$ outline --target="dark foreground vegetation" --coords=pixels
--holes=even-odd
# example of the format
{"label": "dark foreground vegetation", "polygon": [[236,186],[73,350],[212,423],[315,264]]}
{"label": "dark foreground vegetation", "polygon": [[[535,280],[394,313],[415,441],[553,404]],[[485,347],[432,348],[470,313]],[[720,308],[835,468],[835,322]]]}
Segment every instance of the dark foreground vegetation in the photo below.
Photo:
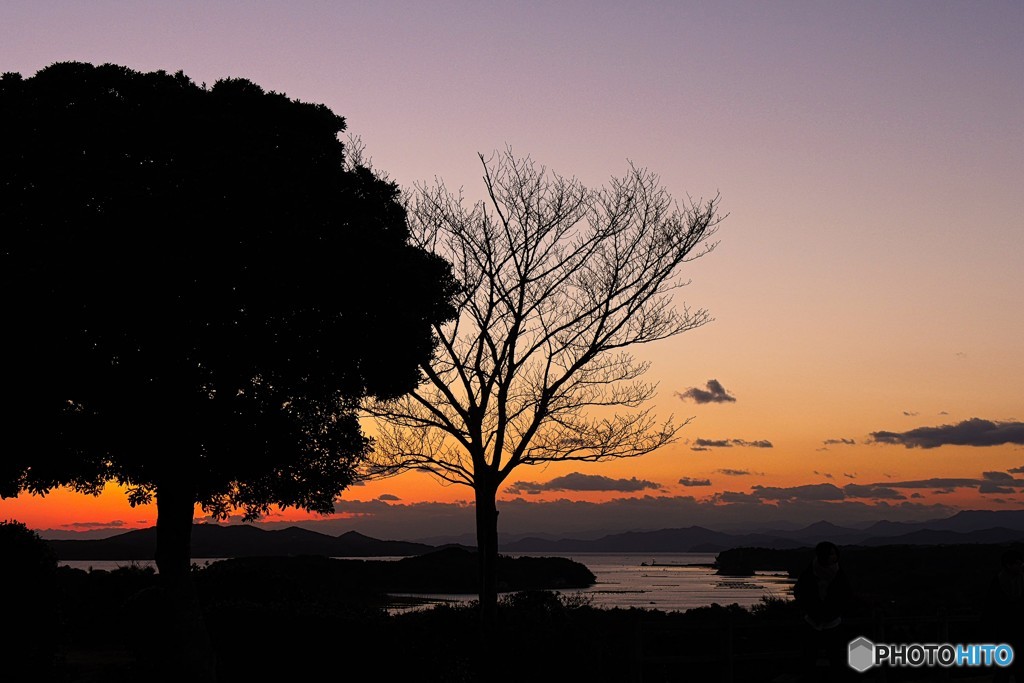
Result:
{"label": "dark foreground vegetation", "polygon": [[[472,554],[458,548],[395,562],[343,561],[312,557],[234,559],[192,570],[215,655],[218,679],[223,682],[310,680],[331,674],[345,680],[420,681],[802,681],[804,677],[803,624],[791,601],[771,598],[752,609],[715,605],[681,613],[595,608],[583,599],[538,588],[584,586],[594,579],[581,565],[556,558],[502,558],[501,578],[509,592],[500,603],[490,642],[515,643],[497,650],[486,647],[475,605],[442,605],[417,611],[398,611],[386,592],[472,592],[477,568]],[[4,681],[115,682],[162,680],[153,647],[163,636],[149,615],[160,609],[159,576],[148,569],[126,567],[110,572],[58,568],[50,550],[21,525],[2,524],[3,597],[8,623],[19,626],[3,640]],[[968,547],[844,549],[843,559],[856,583],[859,598],[850,615],[849,630],[870,637],[881,627],[889,642],[934,641],[943,634],[954,642],[985,642],[984,597],[1002,547],[981,545]],[[806,564],[808,551],[762,556],[755,549],[722,554],[727,563],[739,557]],[[889,681],[930,680],[928,670],[887,671]],[[953,680],[970,680],[987,672],[954,670],[949,673]]]}
{"label": "dark foreground vegetation", "polygon": [[[851,546],[843,548],[841,562],[854,587],[857,597],[855,607],[863,617],[880,610],[896,615],[934,614],[939,609],[950,615],[969,615],[981,612],[986,602],[993,577],[1000,567],[1000,557],[1011,544],[969,544],[927,546],[913,545],[894,545],[877,547]],[[808,566],[811,553],[806,549],[791,549],[737,548],[720,553],[717,557],[718,573],[730,575],[749,575],[755,570],[785,571],[794,578]]]}

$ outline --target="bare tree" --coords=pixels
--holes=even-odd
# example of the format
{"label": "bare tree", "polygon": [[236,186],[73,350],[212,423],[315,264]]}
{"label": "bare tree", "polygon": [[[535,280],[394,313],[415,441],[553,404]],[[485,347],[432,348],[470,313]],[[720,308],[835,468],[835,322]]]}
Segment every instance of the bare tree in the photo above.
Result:
{"label": "bare tree", "polygon": [[682,424],[658,422],[644,403],[654,396],[656,385],[639,380],[649,367],[628,353],[628,347],[668,338],[710,321],[707,311],[674,308],[672,292],[687,283],[679,279],[680,266],[711,251],[716,246],[708,241],[723,218],[717,215],[718,198],[682,207],[662,188],[656,175],[631,165],[628,174],[595,191],[506,151],[481,160],[488,199],[466,209],[461,193],[453,194],[442,184],[416,187],[408,199],[413,241],[450,261],[463,287],[457,320],[434,327],[440,342],[434,360],[421,368],[427,381],[410,394],[395,401],[371,403],[366,409],[376,420],[378,433],[371,473],[383,476],[411,469],[427,471],[445,481],[470,486],[475,492],[477,539],[481,566],[480,601],[485,624],[490,620],[497,602],[497,491],[515,467],[558,461],[595,461],[641,456],[673,441]]}

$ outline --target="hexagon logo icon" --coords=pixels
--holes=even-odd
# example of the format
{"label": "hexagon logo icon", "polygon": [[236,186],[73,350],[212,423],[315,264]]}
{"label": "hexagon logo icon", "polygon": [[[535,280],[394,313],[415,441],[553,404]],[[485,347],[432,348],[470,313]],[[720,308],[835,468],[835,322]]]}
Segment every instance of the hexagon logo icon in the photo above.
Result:
{"label": "hexagon logo icon", "polygon": [[859,637],[849,643],[848,652],[848,663],[850,667],[857,671],[862,673],[871,668],[874,664],[874,644],[864,637]]}

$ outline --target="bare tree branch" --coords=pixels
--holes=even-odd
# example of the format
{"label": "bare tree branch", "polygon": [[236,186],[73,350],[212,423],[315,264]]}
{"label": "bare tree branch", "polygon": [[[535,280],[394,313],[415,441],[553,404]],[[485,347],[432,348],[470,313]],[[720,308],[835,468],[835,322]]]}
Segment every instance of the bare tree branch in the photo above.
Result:
{"label": "bare tree branch", "polygon": [[[626,349],[672,337],[711,321],[708,311],[676,307],[672,296],[688,283],[680,278],[683,265],[714,250],[712,239],[722,219],[718,214],[719,197],[680,205],[661,185],[657,176],[631,164],[626,174],[596,191],[506,151],[481,158],[487,200],[466,208],[461,193],[453,194],[442,184],[416,186],[406,201],[413,242],[449,260],[462,286],[458,319],[435,329],[440,343],[434,360],[422,369],[425,381],[417,391],[398,400],[368,404],[365,411],[375,418],[378,430],[369,475],[386,475],[411,469],[429,472],[445,481],[468,485],[476,491],[479,544],[496,553],[495,492],[515,467],[559,461],[591,462],[641,456],[673,441],[683,424],[656,421],[644,404],[654,396],[656,385],[640,381],[650,365],[636,360]],[[493,527],[495,531],[480,531],[481,523]],[[480,517],[485,506],[492,517]]]}
{"label": "bare tree branch", "polygon": [[[719,198],[680,206],[661,185],[657,175],[631,165],[626,175],[595,191],[506,151],[481,160],[487,200],[466,209],[461,194],[451,194],[443,184],[417,186],[407,202],[414,241],[451,261],[464,287],[459,319],[435,330],[441,343],[435,361],[423,370],[427,383],[416,393],[397,401],[367,406],[383,435],[390,424],[390,437],[377,439],[374,471],[420,469],[474,486],[476,465],[506,475],[516,465],[561,460],[593,461],[642,455],[673,440],[681,424],[656,424],[646,411],[618,414],[602,420],[586,418],[585,410],[617,408],[636,411],[654,395],[655,386],[637,382],[647,369],[623,349],[668,338],[709,322],[707,310],[676,309],[671,295],[687,283],[679,279],[680,266],[713,250],[711,239],[722,219],[717,213]],[[444,438],[430,437],[410,432],[440,432]]]}

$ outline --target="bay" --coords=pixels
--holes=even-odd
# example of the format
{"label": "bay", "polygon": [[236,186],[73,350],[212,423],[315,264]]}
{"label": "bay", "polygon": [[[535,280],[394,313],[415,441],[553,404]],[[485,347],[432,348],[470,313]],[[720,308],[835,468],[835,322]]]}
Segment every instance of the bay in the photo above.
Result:
{"label": "bay", "polygon": [[[792,580],[783,572],[755,572],[755,576],[739,577],[718,576],[712,566],[717,555],[713,553],[579,553],[559,555],[552,553],[514,553],[513,556],[562,556],[584,564],[596,576],[596,583],[588,588],[559,590],[561,594],[571,599],[577,596],[595,607],[656,609],[663,611],[683,611],[716,603],[722,605],[736,604],[748,608],[759,603],[765,598],[791,599]],[[459,594],[423,594],[401,593],[395,596],[412,599],[407,609],[416,609],[418,601],[464,603],[477,599],[475,595]]]}
{"label": "bay", "polygon": [[[558,591],[564,596],[589,602],[593,607],[655,609],[663,611],[683,611],[716,603],[723,605],[736,603],[743,607],[753,606],[766,597],[787,599],[791,597],[792,579],[783,573],[759,572],[749,577],[718,576],[712,566],[715,560],[715,553],[576,553],[560,555],[586,565],[596,577],[595,585],[582,589],[569,589]],[[442,602],[465,604],[475,599],[475,594],[420,594],[402,593],[394,596],[409,598],[409,604],[393,611],[404,611]],[[112,570],[126,566],[148,567],[155,564],[151,561],[67,561],[59,564],[85,570]],[[201,567],[219,558],[194,558],[193,562]],[[557,556],[552,553],[516,553],[515,556]],[[338,559],[389,560],[401,558],[342,558]]]}
{"label": "bay", "polygon": [[578,554],[570,558],[585,564],[598,578],[594,586],[576,591],[566,591],[566,594],[576,593],[591,600],[591,604],[598,607],[645,608],[666,611],[683,611],[716,603],[723,605],[736,603],[745,608],[759,603],[766,597],[788,599],[793,581],[785,573],[759,572],[749,577],[732,577],[716,575],[714,566],[715,554],[688,553],[674,553],[649,556],[634,554]]}

